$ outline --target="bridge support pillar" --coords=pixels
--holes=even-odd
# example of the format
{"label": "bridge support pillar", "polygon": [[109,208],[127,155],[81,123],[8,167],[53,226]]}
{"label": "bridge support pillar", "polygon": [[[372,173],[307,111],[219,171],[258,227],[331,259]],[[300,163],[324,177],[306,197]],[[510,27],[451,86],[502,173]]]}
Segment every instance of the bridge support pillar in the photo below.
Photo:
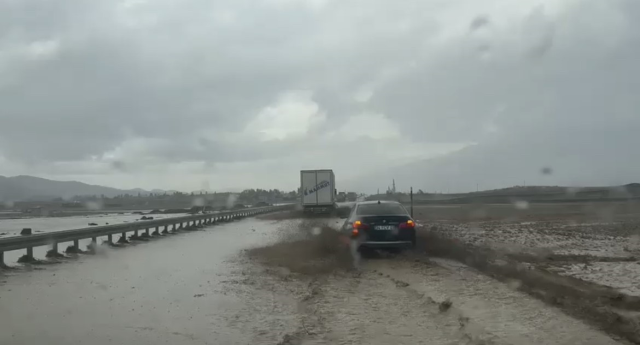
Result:
{"label": "bridge support pillar", "polygon": [[87,247],[87,251],[92,254],[95,254],[97,247],[97,237],[93,237],[91,240],[91,241]]}
{"label": "bridge support pillar", "polygon": [[64,251],[68,254],[77,254],[81,253],[80,247],[79,244],[79,240],[74,240],[72,246],[68,246],[66,250]]}
{"label": "bridge support pillar", "polygon": [[109,234],[107,237],[107,243],[109,244],[113,244],[113,238],[112,234]]}
{"label": "bridge support pillar", "polygon": [[139,231],[137,228],[135,231],[134,229],[134,234],[128,238],[131,240],[140,240]]}
{"label": "bridge support pillar", "polygon": [[55,258],[64,257],[64,255],[60,254],[58,250],[58,244],[59,243],[55,242],[52,244],[52,248],[48,251],[47,250],[46,257],[49,258]]}
{"label": "bridge support pillar", "polygon": [[5,268],[9,267],[5,264],[4,257],[4,252],[2,251],[0,251],[0,268]]}
{"label": "bridge support pillar", "polygon": [[30,263],[34,261],[35,261],[33,255],[33,247],[27,247],[26,250],[26,254],[19,258],[18,261],[20,263]]}
{"label": "bridge support pillar", "polygon": [[163,229],[162,234],[166,234],[169,233],[168,229],[169,225],[165,225],[164,227],[164,231]]}
{"label": "bridge support pillar", "polygon": [[118,243],[122,244],[127,243],[129,243],[129,241],[128,241],[126,236],[126,232],[122,232],[121,235],[120,240],[119,238]]}

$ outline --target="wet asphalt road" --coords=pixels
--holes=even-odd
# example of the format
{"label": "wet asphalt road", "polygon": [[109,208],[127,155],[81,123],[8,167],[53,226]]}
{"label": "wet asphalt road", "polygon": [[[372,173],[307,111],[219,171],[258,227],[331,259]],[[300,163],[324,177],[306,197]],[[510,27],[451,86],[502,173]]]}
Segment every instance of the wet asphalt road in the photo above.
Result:
{"label": "wet asphalt road", "polygon": [[[275,243],[282,228],[295,232],[300,226],[300,221],[288,220],[279,222],[246,219],[241,221],[212,227],[206,230],[180,234],[125,248],[109,249],[96,255],[58,265],[51,265],[29,272],[13,272],[0,279],[0,344],[93,344],[266,344],[289,345],[330,344],[392,344],[488,344],[611,345],[619,343],[599,331],[517,291],[512,287],[479,274],[464,265],[443,261],[399,257],[364,261],[360,272],[342,271],[320,275],[297,275],[285,267],[271,267],[260,265],[243,255],[243,249]],[[441,310],[442,302],[449,299],[453,305],[445,311]]]}
{"label": "wet asphalt road", "polygon": [[244,301],[226,291],[221,282],[234,275],[233,266],[226,261],[242,249],[268,240],[269,226],[255,219],[247,219],[242,221],[213,227],[206,230],[180,234],[127,248],[110,249],[94,257],[84,257],[76,262],[43,266],[41,270],[29,272],[16,272],[0,278],[4,283],[0,284],[0,344],[195,344],[244,344],[245,335],[229,326],[223,316],[243,307]]}

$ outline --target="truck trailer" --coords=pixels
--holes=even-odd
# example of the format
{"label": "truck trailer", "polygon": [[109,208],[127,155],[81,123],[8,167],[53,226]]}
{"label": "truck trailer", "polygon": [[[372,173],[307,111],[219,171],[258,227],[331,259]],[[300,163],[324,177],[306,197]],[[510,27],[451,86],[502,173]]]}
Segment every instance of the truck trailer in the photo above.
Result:
{"label": "truck trailer", "polygon": [[304,212],[321,213],[333,213],[336,208],[336,204],[337,190],[335,186],[335,176],[332,170],[328,169],[320,169],[318,170],[302,170],[300,174],[301,178],[301,205]]}

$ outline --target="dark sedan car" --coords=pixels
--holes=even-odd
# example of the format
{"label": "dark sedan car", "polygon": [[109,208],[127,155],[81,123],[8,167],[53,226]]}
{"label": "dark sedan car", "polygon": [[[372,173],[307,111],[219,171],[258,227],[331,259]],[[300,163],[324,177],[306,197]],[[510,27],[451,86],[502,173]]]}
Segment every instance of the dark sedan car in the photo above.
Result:
{"label": "dark sedan car", "polygon": [[391,201],[368,201],[355,203],[341,230],[343,234],[350,239],[351,244],[356,246],[357,249],[367,248],[372,249],[394,249],[399,250],[414,247],[416,241],[415,222],[405,208],[399,202]]}

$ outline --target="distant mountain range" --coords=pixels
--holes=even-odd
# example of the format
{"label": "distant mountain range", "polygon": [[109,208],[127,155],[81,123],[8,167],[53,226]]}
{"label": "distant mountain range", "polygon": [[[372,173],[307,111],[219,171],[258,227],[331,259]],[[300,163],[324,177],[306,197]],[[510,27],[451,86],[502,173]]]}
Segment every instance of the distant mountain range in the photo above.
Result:
{"label": "distant mountain range", "polygon": [[56,181],[30,176],[20,176],[8,177],[0,176],[0,202],[31,201],[51,200],[57,198],[70,198],[81,195],[103,195],[106,197],[112,197],[123,194],[137,195],[139,193],[143,195],[147,195],[151,193],[173,193],[173,191],[167,191],[156,189],[149,191],[141,189],[137,189],[125,190],[103,186],[93,185],[75,181]]}
{"label": "distant mountain range", "polygon": [[544,137],[519,143],[503,144],[494,143],[470,146],[444,156],[418,161],[399,167],[395,166],[380,170],[367,172],[355,179],[338,182],[339,187],[370,194],[383,193],[395,183],[397,192],[408,192],[411,186],[415,191],[422,190],[426,193],[462,193],[496,189],[514,186],[558,186],[577,187],[600,186],[621,186],[640,179],[640,165],[625,151],[632,145],[616,145],[606,142],[595,140],[591,143],[561,143],[545,142]]}

